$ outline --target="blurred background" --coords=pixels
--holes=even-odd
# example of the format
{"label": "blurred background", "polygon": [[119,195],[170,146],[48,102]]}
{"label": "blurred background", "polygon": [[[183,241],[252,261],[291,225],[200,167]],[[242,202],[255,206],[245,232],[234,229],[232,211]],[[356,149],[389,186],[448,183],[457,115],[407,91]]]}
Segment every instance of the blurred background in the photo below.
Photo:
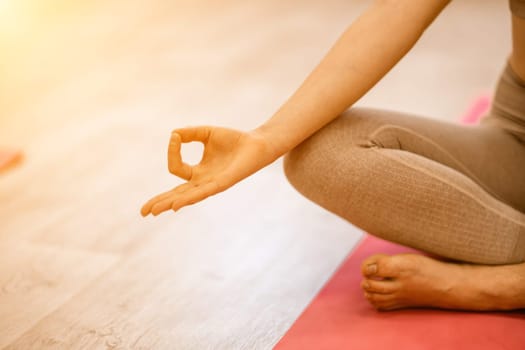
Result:
{"label": "blurred background", "polygon": [[[363,232],[305,200],[287,184],[278,161],[228,191],[174,214],[145,219],[139,218],[140,205],[151,196],[182,183],[167,173],[166,148],[171,129],[192,125],[211,124],[250,130],[269,118],[294,91],[351,22],[369,5],[371,1],[351,0],[299,1],[255,0],[250,2],[235,0],[104,0],[77,1],[53,0],[0,0],[0,147],[20,147],[25,153],[24,163],[0,177],[0,340],[0,348],[142,348],[147,349],[268,348],[275,344],[359,240]],[[510,21],[507,1],[456,0],[450,4],[409,54],[357,104],[414,113],[434,118],[456,120],[479,93],[490,93],[510,51]],[[202,147],[188,144],[183,151],[190,164],[198,161]]]}

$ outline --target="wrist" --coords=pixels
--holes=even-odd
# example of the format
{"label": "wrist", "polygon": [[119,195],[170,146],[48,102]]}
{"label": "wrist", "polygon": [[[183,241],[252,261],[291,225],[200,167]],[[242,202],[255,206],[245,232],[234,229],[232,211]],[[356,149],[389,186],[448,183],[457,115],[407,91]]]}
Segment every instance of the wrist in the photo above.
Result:
{"label": "wrist", "polygon": [[270,156],[276,159],[288,152],[291,148],[284,144],[282,136],[280,138],[278,132],[263,124],[255,129],[248,132],[253,137],[257,139],[261,142],[265,144],[265,148],[267,149]]}

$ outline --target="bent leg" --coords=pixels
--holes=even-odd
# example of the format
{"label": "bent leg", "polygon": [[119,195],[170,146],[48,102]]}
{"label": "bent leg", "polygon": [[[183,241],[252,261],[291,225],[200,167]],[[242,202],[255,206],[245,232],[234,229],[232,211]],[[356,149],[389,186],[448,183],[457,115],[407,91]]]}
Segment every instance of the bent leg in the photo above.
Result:
{"label": "bent leg", "polygon": [[285,172],[292,185],[306,197],[364,230],[385,239],[445,257],[470,262],[488,264],[505,264],[525,261],[525,196],[525,150],[523,145],[503,131],[489,126],[465,126],[398,113],[369,109],[353,108],[320,130],[285,156]]}

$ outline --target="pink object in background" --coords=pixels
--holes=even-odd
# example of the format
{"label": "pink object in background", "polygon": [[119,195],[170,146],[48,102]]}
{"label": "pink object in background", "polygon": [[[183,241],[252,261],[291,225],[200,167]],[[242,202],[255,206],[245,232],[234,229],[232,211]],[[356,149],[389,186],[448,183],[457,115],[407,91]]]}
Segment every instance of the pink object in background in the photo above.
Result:
{"label": "pink object in background", "polygon": [[472,103],[470,107],[465,114],[461,119],[461,122],[468,124],[476,124],[483,115],[489,111],[491,100],[490,96],[487,94],[479,97]]}
{"label": "pink object in background", "polygon": [[[372,236],[366,236],[345,261],[275,347],[278,350],[347,350],[381,350],[385,349],[426,350],[458,349],[465,350],[525,350],[525,312],[467,312],[430,309],[410,309],[387,312],[378,312],[365,300],[360,284],[361,278],[360,265],[365,258],[375,253],[396,254],[408,252],[423,254],[421,252],[385,241]],[[481,96],[473,104],[461,121],[467,124],[475,124],[484,113],[488,111],[490,100],[487,96]]]}
{"label": "pink object in background", "polygon": [[10,168],[20,162],[22,158],[22,154],[21,152],[16,150],[12,150],[0,149],[0,172],[4,171]]}

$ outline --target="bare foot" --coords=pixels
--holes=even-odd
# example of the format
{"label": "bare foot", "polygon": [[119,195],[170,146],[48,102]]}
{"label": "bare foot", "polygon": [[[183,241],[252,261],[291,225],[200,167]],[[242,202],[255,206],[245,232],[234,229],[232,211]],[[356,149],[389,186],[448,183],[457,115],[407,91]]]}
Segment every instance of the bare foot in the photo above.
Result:
{"label": "bare foot", "polygon": [[376,308],[380,310],[389,310],[414,307],[435,307],[439,308],[483,311],[496,310],[511,310],[525,308],[525,263],[510,265],[489,266],[444,262],[420,255],[414,254],[402,254],[390,256],[382,254],[376,254],[365,259],[362,265],[362,273],[364,277],[361,285],[369,302]]}

